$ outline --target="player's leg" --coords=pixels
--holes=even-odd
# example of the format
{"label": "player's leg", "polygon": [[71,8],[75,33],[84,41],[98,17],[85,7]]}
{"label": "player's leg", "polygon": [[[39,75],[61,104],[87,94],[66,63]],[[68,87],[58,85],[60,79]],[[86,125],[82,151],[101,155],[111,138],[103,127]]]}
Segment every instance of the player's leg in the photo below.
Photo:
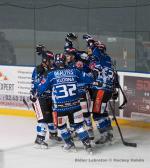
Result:
{"label": "player's leg", "polygon": [[47,113],[45,113],[44,117],[46,121],[47,125],[48,123],[49,138],[49,139],[53,141],[60,142],[62,139],[58,136],[58,132],[57,127],[54,123],[53,118],[52,111],[53,113],[52,106],[52,101],[50,98],[46,100],[45,111],[47,111]]}
{"label": "player's leg", "polygon": [[82,111],[81,110],[76,112],[70,113],[70,114],[72,117],[74,121],[74,126],[78,136],[80,140],[83,144],[85,148],[88,152],[92,152],[92,149],[90,140],[88,132],[84,127],[84,119]]}
{"label": "player's leg", "polygon": [[68,124],[69,128],[68,128],[70,132],[73,139],[77,138],[77,134],[75,130],[75,126],[74,121],[71,115],[68,115],[69,126]]}
{"label": "player's leg", "polygon": [[58,130],[60,131],[61,137],[62,139],[65,143],[63,147],[64,152],[65,151],[68,151],[73,149],[74,151],[75,147],[72,137],[71,136],[70,130],[67,128],[67,119],[68,119],[67,117],[68,113],[57,113],[57,118]]}
{"label": "player's leg", "polygon": [[86,91],[86,93],[82,95],[81,99],[80,100],[81,105],[84,119],[84,122],[86,126],[86,128],[88,132],[90,139],[93,140],[94,138],[94,134],[92,122],[91,113],[90,109],[91,107],[91,100],[90,95],[88,91]]}
{"label": "player's leg", "polygon": [[45,146],[46,149],[48,146],[48,145],[45,141],[46,134],[47,130],[47,124],[44,117],[45,114],[43,110],[43,101],[45,101],[41,98],[40,98],[36,100],[37,101],[33,103],[33,107],[35,111],[37,119],[37,124],[36,128],[37,136],[35,142],[36,145],[38,145],[43,148]]}
{"label": "player's leg", "polygon": [[93,109],[93,118],[96,124],[98,130],[101,136],[101,138],[95,143],[99,143],[103,144],[104,143],[112,140],[113,136],[111,122],[107,109],[107,103],[111,97],[112,96],[111,92],[107,92],[103,90],[95,90],[93,96],[94,96]]}

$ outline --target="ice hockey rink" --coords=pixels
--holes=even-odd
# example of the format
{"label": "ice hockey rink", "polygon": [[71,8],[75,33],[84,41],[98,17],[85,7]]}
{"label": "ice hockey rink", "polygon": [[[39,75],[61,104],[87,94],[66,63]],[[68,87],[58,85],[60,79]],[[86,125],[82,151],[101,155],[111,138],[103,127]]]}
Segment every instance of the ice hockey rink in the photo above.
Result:
{"label": "ice hockey rink", "polygon": [[98,146],[98,145],[94,147],[94,153],[92,156],[86,153],[83,148],[81,142],[75,141],[77,149],[77,153],[73,152],[65,153],[61,148],[62,144],[51,144],[48,150],[36,149],[34,147],[34,141],[36,136],[35,132],[36,118],[28,118],[12,116],[0,116],[0,168],[117,168],[149,168],[150,162],[150,130],[148,129],[133,127],[121,126],[122,131],[126,141],[131,142],[137,142],[137,148],[127,147],[122,144],[116,127],[114,127],[115,143],[112,145],[102,146]]}

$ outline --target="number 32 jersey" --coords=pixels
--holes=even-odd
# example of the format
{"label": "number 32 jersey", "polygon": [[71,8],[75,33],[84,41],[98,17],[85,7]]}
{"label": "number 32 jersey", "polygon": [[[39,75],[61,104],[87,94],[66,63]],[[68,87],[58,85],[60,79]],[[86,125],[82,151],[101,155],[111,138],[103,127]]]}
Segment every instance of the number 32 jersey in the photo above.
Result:
{"label": "number 32 jersey", "polygon": [[78,87],[77,86],[79,83],[90,84],[93,82],[93,78],[87,74],[78,70],[75,68],[59,68],[61,69],[56,69],[48,74],[48,76],[45,83],[40,85],[38,90],[39,92],[39,94],[41,94],[45,91],[50,88],[52,89],[52,90],[53,110],[57,112],[68,112],[77,111],[81,109],[79,97]]}

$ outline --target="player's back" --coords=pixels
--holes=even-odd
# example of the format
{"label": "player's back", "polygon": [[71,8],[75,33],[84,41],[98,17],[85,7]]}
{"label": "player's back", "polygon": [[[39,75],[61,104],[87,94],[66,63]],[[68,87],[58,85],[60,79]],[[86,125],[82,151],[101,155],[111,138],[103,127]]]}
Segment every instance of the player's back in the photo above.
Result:
{"label": "player's back", "polygon": [[53,88],[52,86],[53,91],[53,95],[54,109],[55,110],[58,112],[69,111],[80,110],[81,107],[80,106],[79,95],[77,85],[79,78],[78,70],[74,68],[62,68],[55,70],[52,73],[51,71],[51,76],[50,74],[52,81],[51,81]]}

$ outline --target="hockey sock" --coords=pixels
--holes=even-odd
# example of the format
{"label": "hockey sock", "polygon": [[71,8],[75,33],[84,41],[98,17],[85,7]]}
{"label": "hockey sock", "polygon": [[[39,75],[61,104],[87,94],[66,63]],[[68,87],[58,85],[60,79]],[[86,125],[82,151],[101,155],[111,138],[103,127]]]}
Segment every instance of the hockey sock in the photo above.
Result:
{"label": "hockey sock", "polygon": [[57,133],[57,129],[55,125],[53,124],[55,123],[48,123],[48,129],[50,134],[53,133],[51,134],[56,133]]}
{"label": "hockey sock", "polygon": [[77,133],[79,138],[82,142],[88,139],[89,139],[89,137],[88,132],[84,129],[83,125],[79,125],[79,127],[77,124],[76,131]]}
{"label": "hockey sock", "polygon": [[93,128],[92,125],[92,121],[90,116],[88,117],[84,117],[85,123],[88,129],[92,129]]}
{"label": "hockey sock", "polygon": [[59,128],[61,135],[62,139],[66,142],[64,143],[71,144],[72,143],[71,134],[69,130],[65,127],[60,127],[62,128]]}
{"label": "hockey sock", "polygon": [[102,117],[100,118],[96,121],[95,122],[97,127],[101,134],[102,133],[109,131],[107,130],[112,130],[112,128],[110,118],[106,117]]}
{"label": "hockey sock", "polygon": [[47,124],[45,123],[38,123],[36,128],[37,132],[37,135],[44,137],[46,136],[47,126]]}

